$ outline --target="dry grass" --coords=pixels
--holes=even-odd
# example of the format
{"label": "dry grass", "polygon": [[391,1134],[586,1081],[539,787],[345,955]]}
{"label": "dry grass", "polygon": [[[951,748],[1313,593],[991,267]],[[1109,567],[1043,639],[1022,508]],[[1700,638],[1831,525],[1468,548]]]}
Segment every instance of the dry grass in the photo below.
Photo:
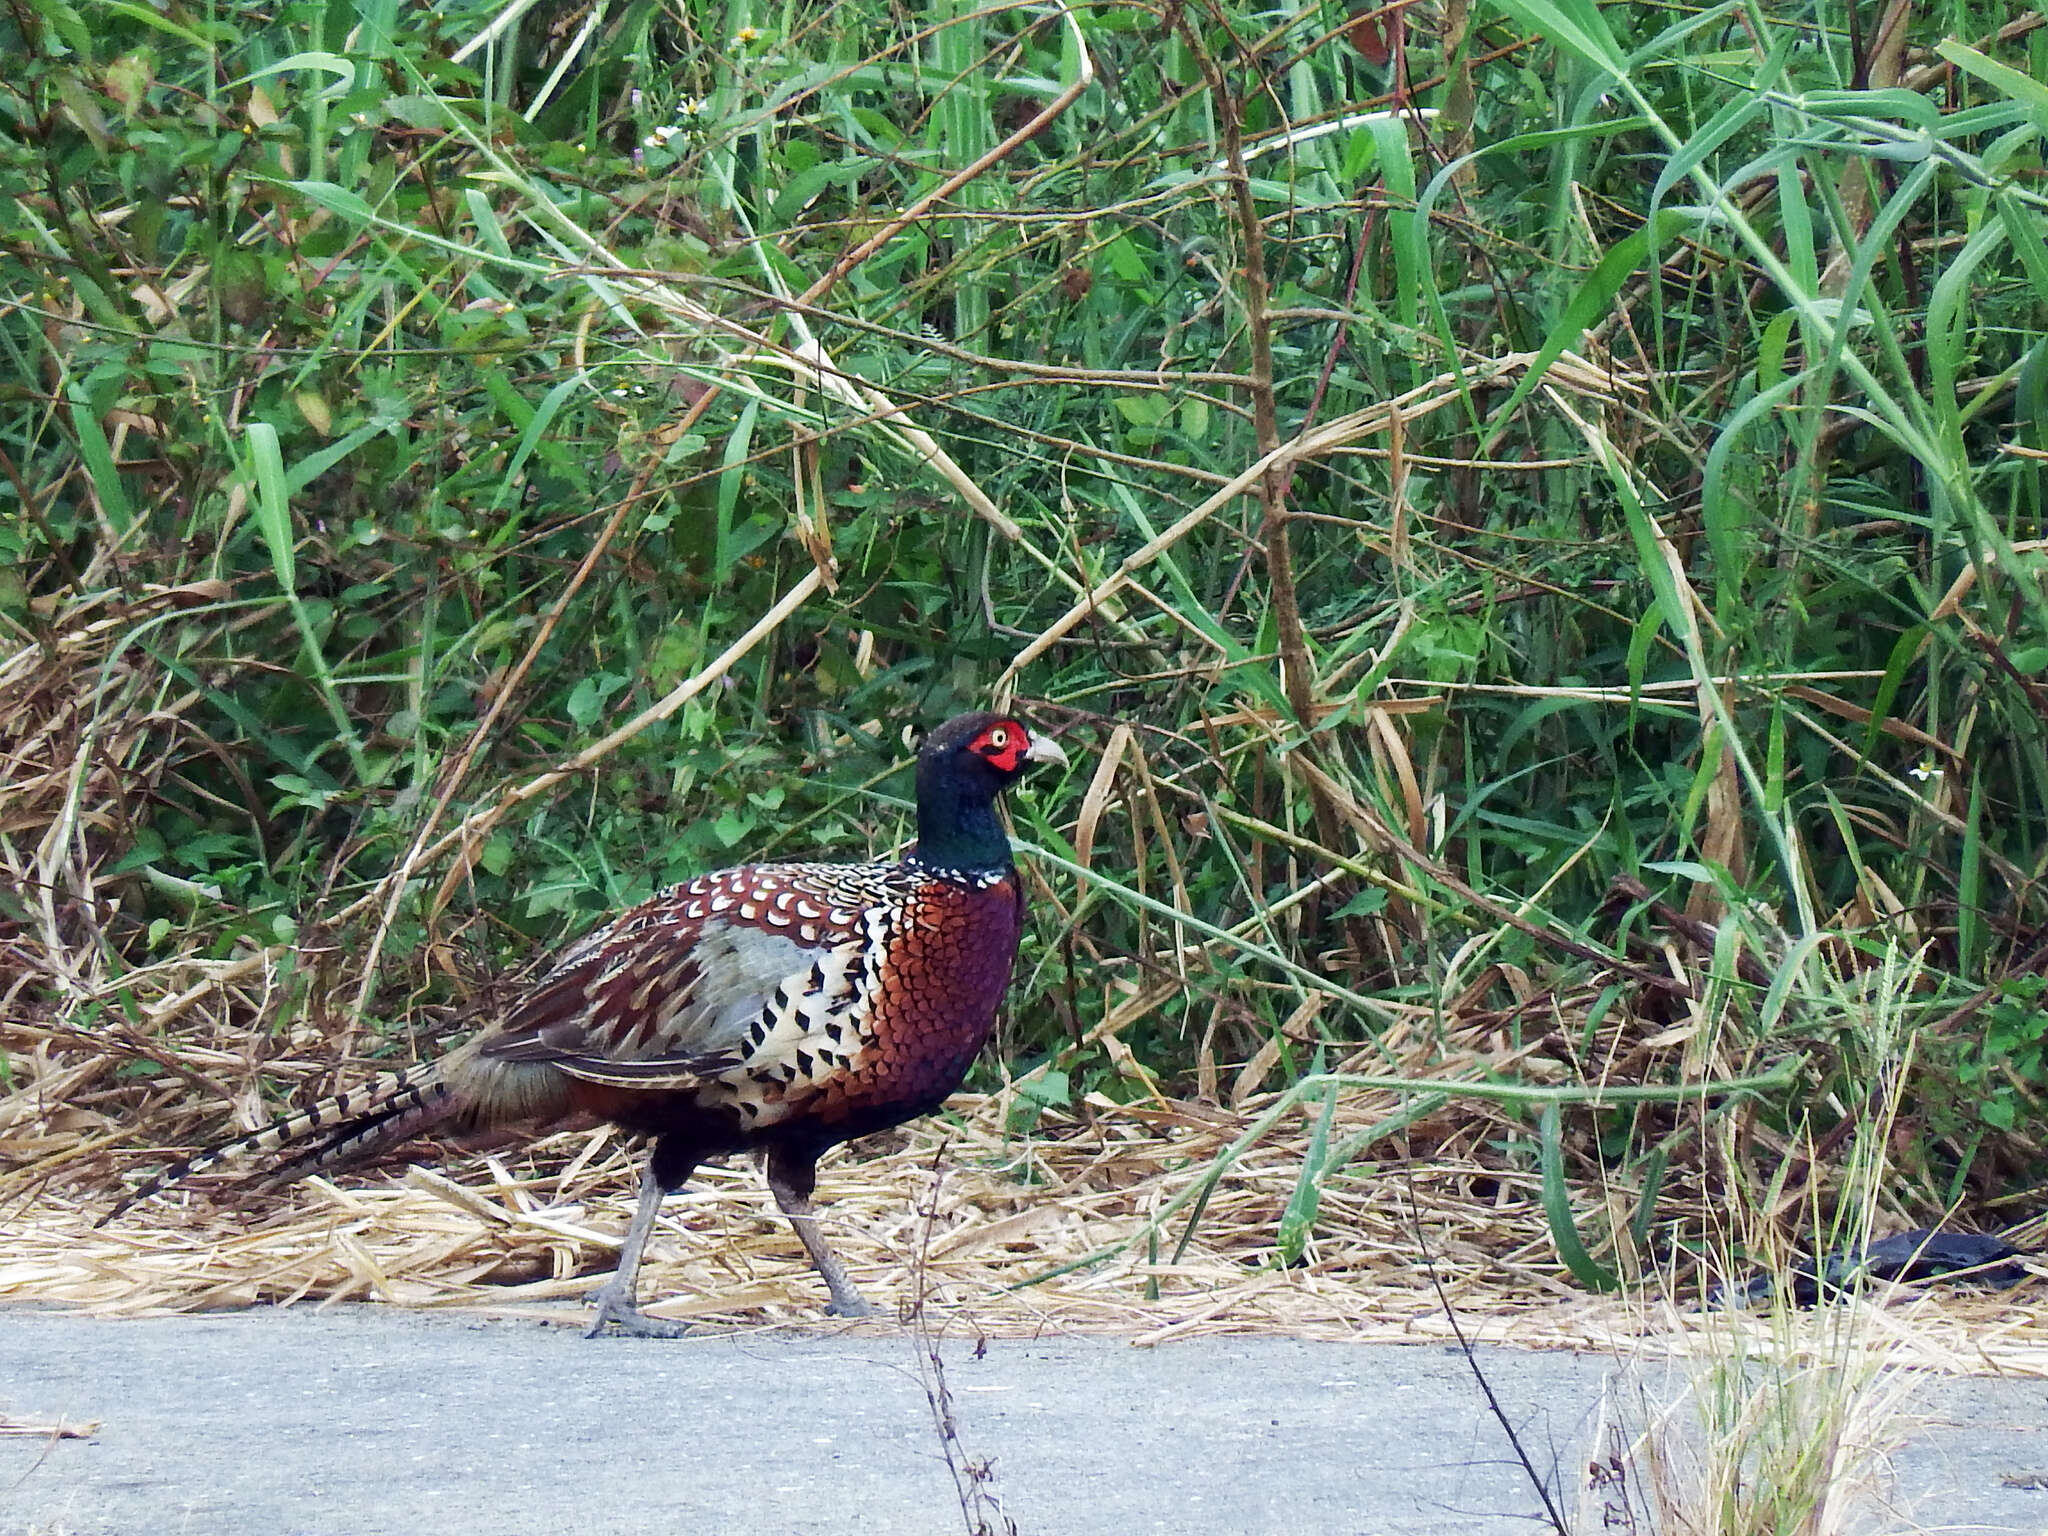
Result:
{"label": "dry grass", "polygon": [[[1305,1263],[1288,1270],[1272,1264],[1274,1233],[1298,1178],[1313,1115],[1292,1116],[1221,1179],[1180,1262],[1167,1262],[1183,1227],[1177,1218],[1151,1259],[1144,1242],[1036,1284],[1046,1272],[1129,1240],[1148,1216],[1193,1182],[1258,1109],[1090,1104],[1091,1123],[1065,1125],[1057,1136],[1006,1137],[1009,1095],[958,1098],[954,1123],[927,1122],[826,1162],[819,1187],[838,1245],[871,1297],[906,1303],[922,1281],[930,1308],[987,1333],[1117,1332],[1145,1345],[1194,1334],[1269,1332],[1337,1340],[1445,1340],[1450,1331],[1417,1255],[1419,1227],[1471,1336],[1515,1345],[1691,1355],[1718,1347],[1699,1315],[1667,1303],[1591,1298],[1571,1285],[1549,1248],[1533,1178],[1482,1155],[1496,1110],[1465,1106],[1418,1123],[1409,1135],[1435,1148],[1411,1165],[1360,1163],[1329,1180]],[[127,1316],[342,1298],[507,1315],[560,1316],[537,1305],[579,1298],[608,1265],[630,1209],[631,1149],[605,1130],[564,1132],[500,1153],[427,1154],[407,1173],[367,1173],[343,1186],[316,1181],[277,1197],[219,1183],[154,1202],[104,1229],[91,1225],[109,1202],[102,1171],[125,1134],[91,1107],[89,1088],[119,1056],[43,1050],[33,1077],[0,1102],[0,1135],[20,1165],[0,1183],[10,1240],[0,1262],[0,1298]],[[668,1206],[642,1281],[658,1315],[738,1326],[817,1325],[823,1298],[794,1238],[750,1168],[709,1168]],[[2029,1286],[2015,1293],[1932,1297],[1890,1326],[1903,1362],[1938,1371],[2048,1375],[2048,1324]],[[1344,1094],[1331,1131],[1336,1138],[1382,1120],[1396,1107],[1391,1094]]]}
{"label": "dry grass", "polygon": [[1868,1536],[1874,1531],[1925,1530],[1898,1501],[1892,1458],[1929,1423],[1916,1407],[1924,1377],[1888,1322],[1892,1308],[1860,1298],[1786,1336],[1782,1317],[1721,1317],[1713,1352],[1673,1365],[1647,1361],[1625,1366],[1607,1380],[1572,1529],[1712,1536],[1768,1532],[1794,1536]]}

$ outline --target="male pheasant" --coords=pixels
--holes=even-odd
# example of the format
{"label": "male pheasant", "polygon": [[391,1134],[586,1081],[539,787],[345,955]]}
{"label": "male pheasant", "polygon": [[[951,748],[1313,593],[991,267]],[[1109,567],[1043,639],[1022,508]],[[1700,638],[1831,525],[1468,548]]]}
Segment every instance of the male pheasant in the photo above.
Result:
{"label": "male pheasant", "polygon": [[329,1099],[170,1168],[122,1202],[112,1214],[230,1156],[293,1149],[273,1175],[281,1183],[395,1146],[438,1124],[470,1131],[590,1113],[654,1140],[615,1275],[598,1291],[594,1336],[609,1326],[644,1335],[679,1333],[636,1308],[636,1271],[663,1197],[683,1185],[699,1162],[748,1149],[764,1151],[767,1183],[830,1290],[834,1315],[870,1312],[819,1228],[810,1205],[818,1156],[833,1145],[934,1111],[957,1086],[986,1039],[1010,979],[1021,928],[1022,888],[993,802],[1032,762],[1067,762],[1059,747],[1010,716],[971,712],[940,725],[920,748],[916,770],[917,842],[896,862],[753,864],[706,874],[648,899],[575,943],[486,1029],[440,1060]]}

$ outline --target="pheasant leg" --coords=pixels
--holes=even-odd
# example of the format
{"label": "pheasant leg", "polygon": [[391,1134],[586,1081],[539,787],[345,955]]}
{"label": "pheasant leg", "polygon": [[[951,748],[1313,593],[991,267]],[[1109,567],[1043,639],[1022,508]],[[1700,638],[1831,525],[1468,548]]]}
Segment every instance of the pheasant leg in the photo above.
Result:
{"label": "pheasant leg", "polygon": [[638,1205],[622,1243],[618,1265],[612,1277],[589,1298],[597,1304],[597,1316],[586,1337],[595,1338],[611,1329],[630,1336],[662,1338],[681,1338],[689,1325],[650,1318],[639,1310],[636,1303],[637,1270],[662,1201],[669,1192],[653,1174],[651,1166],[642,1171]]}
{"label": "pheasant leg", "polygon": [[766,1179],[780,1209],[790,1221],[816,1269],[829,1288],[832,1299],[825,1311],[830,1315],[853,1318],[874,1316],[875,1310],[855,1288],[843,1264],[826,1239],[814,1215],[811,1197],[815,1184],[815,1159],[774,1146],[766,1159]]}

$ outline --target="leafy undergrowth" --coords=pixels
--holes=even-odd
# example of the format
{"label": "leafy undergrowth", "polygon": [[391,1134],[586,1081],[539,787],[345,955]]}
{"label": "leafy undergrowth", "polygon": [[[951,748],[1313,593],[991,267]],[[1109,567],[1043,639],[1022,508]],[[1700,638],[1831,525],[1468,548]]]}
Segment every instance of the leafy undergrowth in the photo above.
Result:
{"label": "leafy undergrowth", "polygon": [[[1862,1117],[1903,1104],[1887,1220],[2001,1222],[2031,1211],[2042,1121],[2048,661],[2042,510],[2048,407],[2041,151],[2048,28],[1997,6],[1890,15],[1758,5],[1685,12],[1553,2],[1270,13],[1177,5],[941,7],[915,30],[886,8],[675,4],[95,6],[16,0],[0,25],[15,68],[0,86],[0,340],[13,366],[0,433],[0,857],[8,1198],[82,1199],[139,1163],[438,1042],[493,977],[662,883],[742,857],[885,851],[904,836],[906,732],[997,697],[1063,735],[1077,769],[1017,798],[1034,911],[1013,1005],[979,1077],[1014,1137],[1104,1106],[1246,1110],[1284,1089],[1307,1128],[1264,1248],[1281,1269],[1310,1253],[1361,1159],[1458,1157],[1493,1188],[1535,1189],[1504,1249],[1584,1288],[1722,1262],[1712,1211],[1739,1202],[1788,1235],[1835,1200],[1838,1152]],[[1316,1127],[1353,1093],[1386,1094],[1391,1143]],[[1904,1027],[1880,1044],[1862,1023],[1873,990],[1907,975]]]}

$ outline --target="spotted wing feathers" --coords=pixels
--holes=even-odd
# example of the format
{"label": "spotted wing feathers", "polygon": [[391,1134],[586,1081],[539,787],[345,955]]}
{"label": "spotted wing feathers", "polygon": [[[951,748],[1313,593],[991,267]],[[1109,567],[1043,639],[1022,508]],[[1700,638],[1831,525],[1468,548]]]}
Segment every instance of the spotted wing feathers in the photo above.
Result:
{"label": "spotted wing feathers", "polygon": [[576,944],[492,1034],[476,1042],[481,1059],[547,1064],[578,1079],[623,1088],[688,1089],[720,1079],[797,1081],[852,1054],[879,975],[879,958],[917,881],[899,865],[753,865],[701,877],[644,904]]}

